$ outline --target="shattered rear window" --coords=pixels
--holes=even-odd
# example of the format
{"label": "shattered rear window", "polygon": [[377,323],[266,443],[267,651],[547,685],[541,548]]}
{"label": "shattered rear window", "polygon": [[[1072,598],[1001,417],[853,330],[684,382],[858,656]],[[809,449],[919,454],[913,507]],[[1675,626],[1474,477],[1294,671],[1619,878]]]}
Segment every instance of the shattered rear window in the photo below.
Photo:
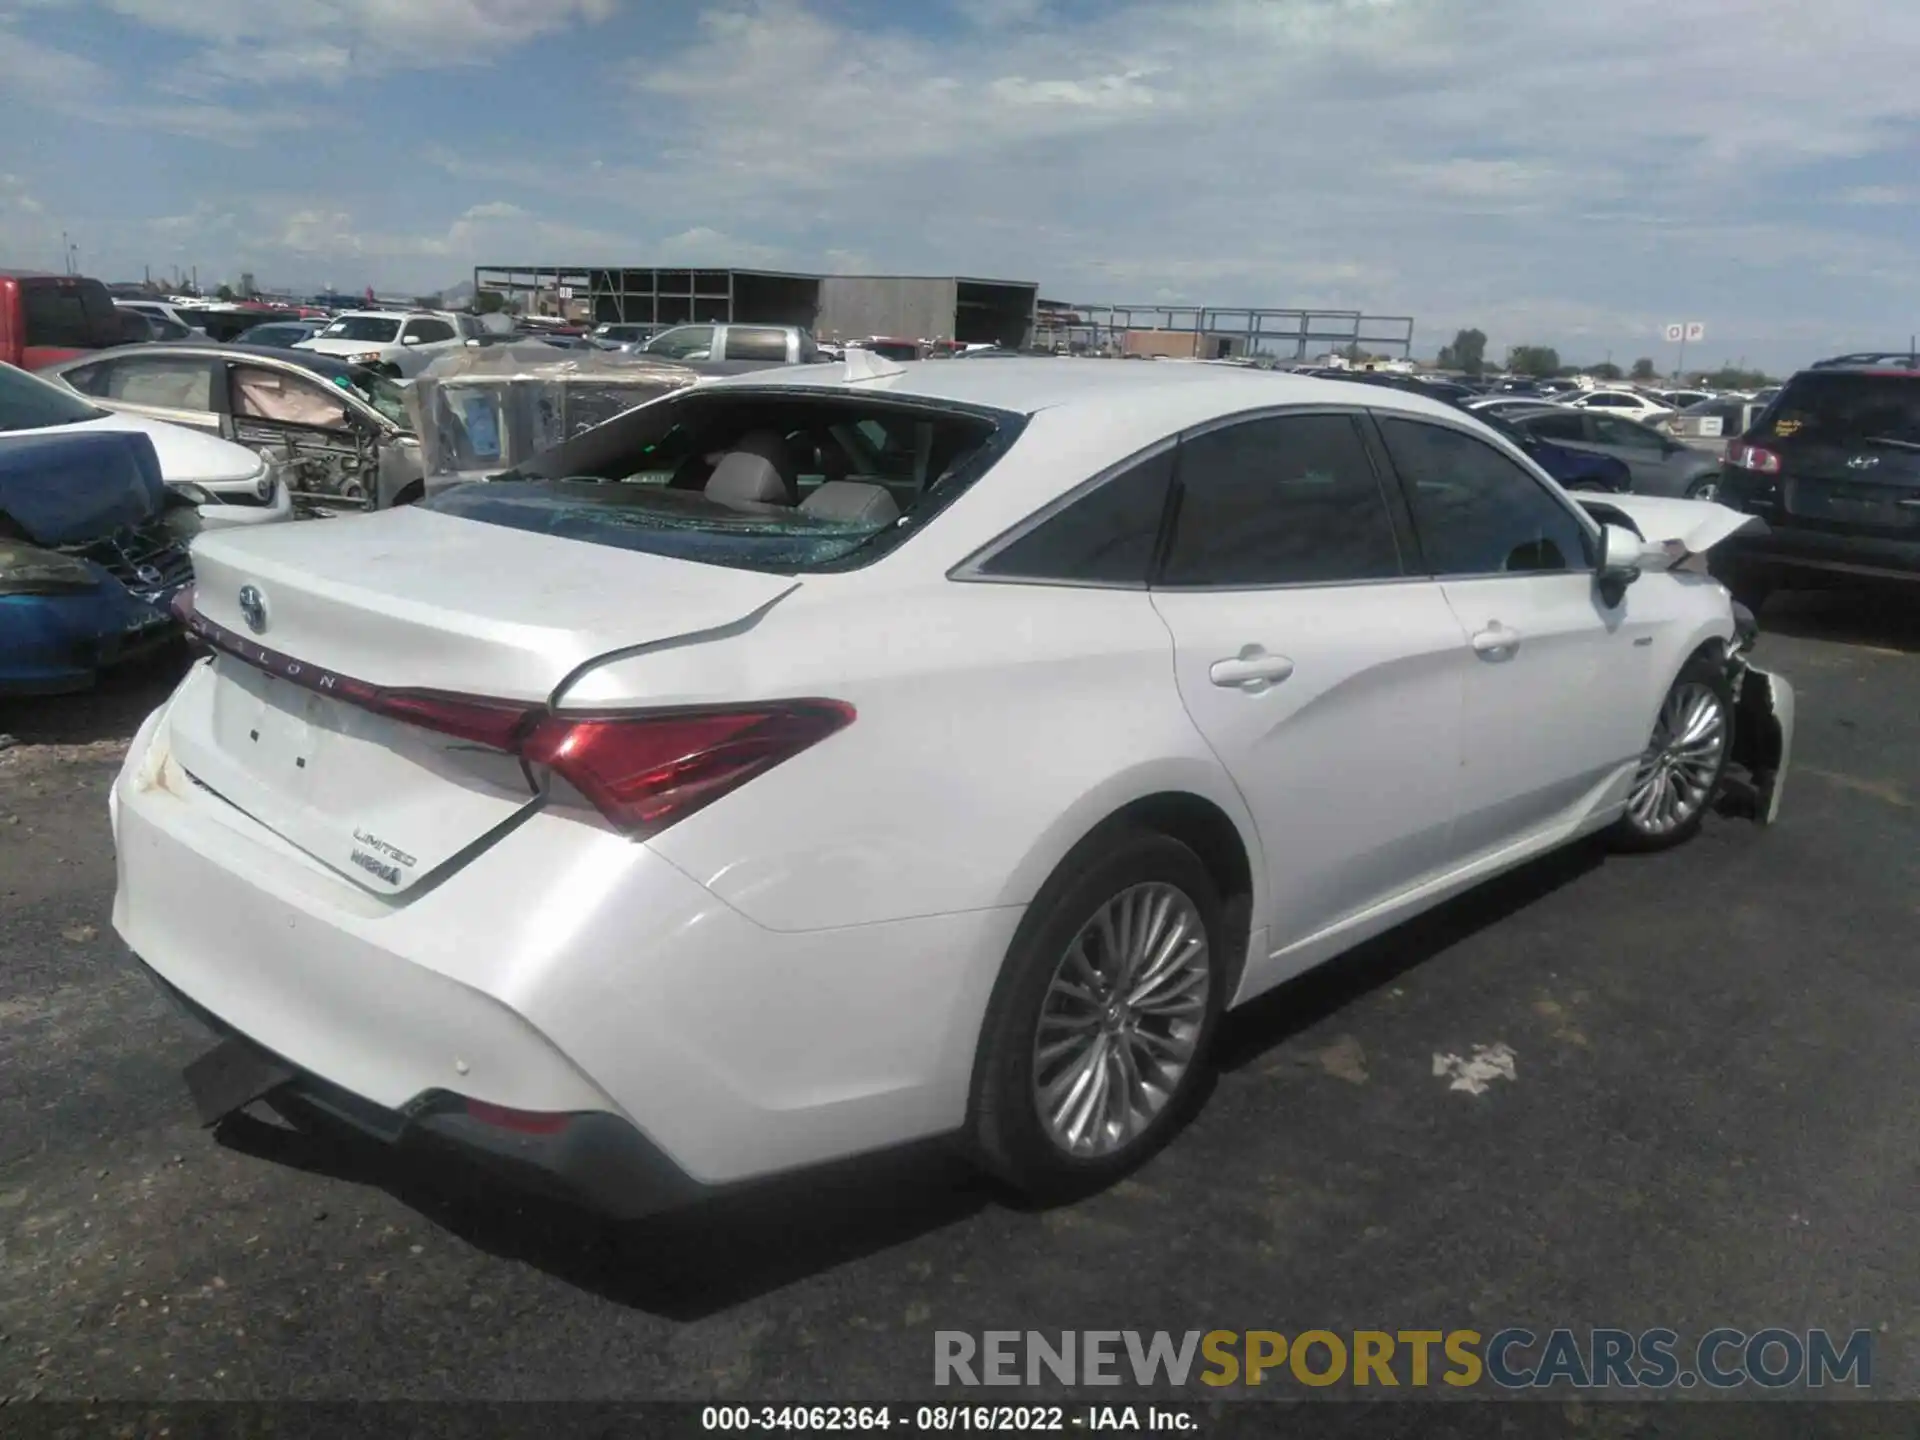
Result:
{"label": "shattered rear window", "polygon": [[778,573],[854,568],[870,562],[925,526],[999,459],[1021,432],[1023,416],[968,407],[880,401],[862,394],[689,388],[633,409],[493,478],[449,487],[424,501],[424,508],[480,522],[689,560]]}
{"label": "shattered rear window", "polygon": [[475,482],[455,486],[424,503],[424,508],[455,516],[573,540],[734,567],[783,572],[817,568],[845,558],[873,537],[879,527],[819,518],[794,510],[775,515],[739,513],[693,492],[672,491],[659,486],[585,480]]}

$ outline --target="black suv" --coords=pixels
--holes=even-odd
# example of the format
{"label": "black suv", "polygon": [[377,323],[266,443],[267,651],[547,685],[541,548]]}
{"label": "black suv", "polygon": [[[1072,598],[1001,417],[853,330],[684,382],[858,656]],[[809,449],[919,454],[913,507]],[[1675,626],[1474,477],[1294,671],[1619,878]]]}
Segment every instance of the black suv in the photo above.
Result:
{"label": "black suv", "polygon": [[1728,443],[1718,501],[1765,519],[1767,534],[1739,534],[1716,552],[1716,570],[1740,599],[1756,610],[1773,588],[1796,581],[1843,578],[1920,582],[1920,357],[1907,353],[1864,353],[1824,360],[1793,376],[1746,433]]}

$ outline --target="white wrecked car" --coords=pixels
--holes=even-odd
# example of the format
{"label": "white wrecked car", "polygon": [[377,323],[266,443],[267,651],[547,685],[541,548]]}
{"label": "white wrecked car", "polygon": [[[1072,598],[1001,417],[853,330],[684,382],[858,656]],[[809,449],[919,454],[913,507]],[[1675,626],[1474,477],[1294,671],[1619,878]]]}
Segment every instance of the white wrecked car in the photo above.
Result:
{"label": "white wrecked car", "polygon": [[1791,687],[1746,666],[1751,631],[1699,555],[1746,518],[1711,504],[1598,496],[1584,509],[1492,431],[1451,405],[1391,389],[1216,367],[1009,359],[995,365],[899,364],[851,351],[845,363],[725,379],[668,393],[502,475],[393,512],[203,539],[189,623],[214,652],[140,730],[113,793],[119,934],[223,1041],[189,1076],[208,1122],[265,1094],[324,1107],[388,1141],[437,1134],[616,1213],[637,1214],[752,1178],[925,1137],[954,1134],[1011,1183],[1047,1195],[1111,1182],[1162,1144],[1187,1110],[1222,1012],[1489,877],[1590,832],[1645,851],[1688,839],[1733,765],[1750,772],[1761,818],[1773,817],[1792,727]]}

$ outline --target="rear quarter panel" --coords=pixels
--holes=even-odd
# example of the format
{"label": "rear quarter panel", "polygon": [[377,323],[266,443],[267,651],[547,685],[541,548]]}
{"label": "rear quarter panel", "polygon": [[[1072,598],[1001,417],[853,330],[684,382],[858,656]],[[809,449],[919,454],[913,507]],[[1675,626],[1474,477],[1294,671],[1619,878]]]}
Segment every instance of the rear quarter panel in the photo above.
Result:
{"label": "rear quarter panel", "polygon": [[936,580],[892,593],[835,577],[809,580],[751,631],[718,643],[658,651],[601,667],[568,692],[562,707],[725,702],[753,698],[820,696],[852,702],[859,714],[853,725],[655,837],[652,848],[759,924],[775,930],[806,930],[1027,903],[1068,850],[1117,808],[1162,790],[1191,792],[1215,802],[1239,827],[1256,876],[1263,873],[1243,802],[1187,717],[1173,681],[1171,639],[1144,592]]}

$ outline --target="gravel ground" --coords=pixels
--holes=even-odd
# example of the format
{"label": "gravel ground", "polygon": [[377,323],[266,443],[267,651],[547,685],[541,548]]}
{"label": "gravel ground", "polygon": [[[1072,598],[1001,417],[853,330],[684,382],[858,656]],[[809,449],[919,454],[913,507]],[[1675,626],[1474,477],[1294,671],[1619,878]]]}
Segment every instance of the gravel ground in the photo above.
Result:
{"label": "gravel ground", "polygon": [[[1018,1209],[935,1151],[866,1162],[642,1226],[612,1227],[353,1144],[252,1121],[211,1136],[195,1127],[177,1072],[204,1044],[134,973],[108,925],[113,875],[104,796],[128,736],[171,679],[162,665],[88,697],[1,707],[0,911],[0,1398],[897,1399],[930,1391],[934,1330],[1626,1326],[1874,1329],[1876,1393],[1920,1397],[1920,1048],[1914,956],[1920,898],[1920,627],[1868,601],[1794,596],[1770,613],[1761,657],[1800,689],[1798,762],[1777,829],[1721,818],[1682,853],[1638,860],[1576,850],[1501,881],[1268,998],[1229,1026],[1224,1074],[1198,1122],[1134,1180],[1073,1209]],[[1515,1076],[1468,1095],[1435,1075],[1435,1054],[1510,1046]]]}

